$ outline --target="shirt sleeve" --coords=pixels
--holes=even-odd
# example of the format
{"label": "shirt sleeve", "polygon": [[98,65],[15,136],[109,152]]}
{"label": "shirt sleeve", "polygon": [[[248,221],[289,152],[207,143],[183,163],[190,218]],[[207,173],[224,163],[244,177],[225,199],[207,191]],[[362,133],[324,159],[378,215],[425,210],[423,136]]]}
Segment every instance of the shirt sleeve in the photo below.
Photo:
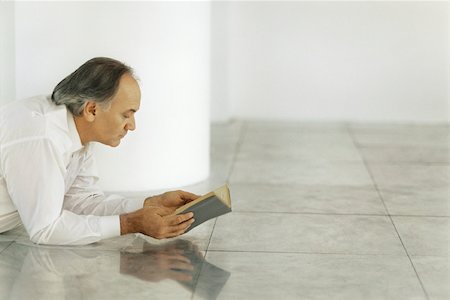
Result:
{"label": "shirt sleeve", "polygon": [[120,235],[120,223],[119,216],[108,216],[78,215],[63,208],[65,190],[64,177],[66,171],[62,157],[53,143],[47,137],[23,140],[3,148],[1,157],[4,175],[9,195],[18,211],[25,228],[34,243],[43,244],[66,245],[79,245],[92,243],[103,239]]}
{"label": "shirt sleeve", "polygon": [[77,214],[86,215],[96,215],[100,216],[111,215],[117,215],[135,211],[143,207],[145,199],[141,198],[126,198],[120,195],[111,195],[105,196],[98,184],[98,174],[92,149],[89,145],[88,148],[82,155],[84,156],[81,167],[73,183],[65,195],[64,208]]}

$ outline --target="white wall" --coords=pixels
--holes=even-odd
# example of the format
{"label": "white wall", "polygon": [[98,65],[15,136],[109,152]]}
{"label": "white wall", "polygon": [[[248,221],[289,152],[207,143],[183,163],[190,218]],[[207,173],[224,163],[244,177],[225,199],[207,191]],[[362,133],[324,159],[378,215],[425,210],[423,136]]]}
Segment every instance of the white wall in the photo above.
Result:
{"label": "white wall", "polygon": [[210,8],[207,2],[189,3],[177,2],[17,2],[16,7],[16,17],[17,97],[22,98],[37,94],[49,94],[58,82],[87,60],[96,56],[107,56],[119,59],[134,67],[141,82],[142,95],[141,110],[136,114],[137,130],[129,133],[118,148],[99,147],[97,157],[103,187],[107,190],[143,190],[167,188],[190,184],[207,178],[209,174],[209,108],[210,86]]}
{"label": "white wall", "polygon": [[14,2],[0,1],[0,38],[1,36],[0,45],[0,105],[4,104],[15,99],[15,60],[14,15]]}
{"label": "white wall", "polygon": [[228,58],[229,54],[228,40],[229,36],[229,3],[221,1],[222,2],[213,2],[211,5],[211,74],[211,120],[218,122],[226,122],[232,117],[231,112],[231,106],[229,92],[228,93],[229,85],[228,81],[229,71],[229,62]]}
{"label": "white wall", "polygon": [[[228,37],[214,44],[213,57],[221,57],[222,61],[215,60],[226,65],[227,79],[221,81],[228,86],[213,93],[213,120],[219,120],[220,110],[239,118],[298,120],[320,120],[441,122],[447,120],[448,104],[448,61],[449,17],[448,2],[359,2],[274,2],[228,2],[228,10],[220,17],[227,22],[227,29],[217,32]],[[223,104],[224,94],[228,100],[227,104]],[[223,49],[228,49],[226,55],[222,54]]]}
{"label": "white wall", "polygon": [[[387,1],[320,2],[228,2],[218,1],[212,3],[211,20],[211,121],[225,121],[233,117],[296,120],[320,120],[423,121],[439,122],[445,120],[449,109],[448,65],[449,9],[448,1],[391,2]],[[62,51],[54,51],[53,59],[60,67],[44,74],[35,68],[35,62],[28,60],[26,66],[19,60],[21,72],[20,81],[27,89],[18,88],[17,99],[37,91],[46,91],[80,61],[89,57],[83,50],[78,57],[68,56]],[[49,48],[61,49],[64,44],[75,49],[80,46],[70,36],[81,38],[80,33],[92,25],[90,20],[77,23],[79,27],[52,28],[54,39]],[[9,44],[9,55],[1,55],[2,64],[9,63],[10,68],[1,68],[0,73],[14,74],[10,57],[14,52]],[[12,85],[2,79],[0,93],[5,94],[5,84],[9,89]],[[12,17],[2,9],[2,25]],[[12,38],[11,31],[2,26],[8,41]],[[0,98],[15,98],[10,90],[7,95]],[[36,80],[36,74],[50,80]],[[69,31],[69,36],[62,36],[57,33]],[[26,68],[34,68],[33,72],[27,74]],[[111,45],[109,51],[114,52],[115,45]],[[74,14],[83,12],[75,9]],[[57,45],[58,39],[63,45]]]}

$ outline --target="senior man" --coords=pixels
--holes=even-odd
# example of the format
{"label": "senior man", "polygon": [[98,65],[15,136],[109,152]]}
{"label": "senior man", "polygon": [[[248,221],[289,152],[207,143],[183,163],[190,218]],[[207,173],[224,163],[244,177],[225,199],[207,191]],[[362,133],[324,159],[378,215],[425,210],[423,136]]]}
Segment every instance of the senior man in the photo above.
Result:
{"label": "senior man", "polygon": [[13,102],[0,109],[0,232],[5,232],[23,224],[32,241],[39,244],[81,245],[125,234],[139,232],[159,239],[173,237],[183,234],[194,221],[192,213],[175,216],[170,215],[178,207],[199,197],[184,191],[175,191],[139,200],[127,199],[117,195],[105,196],[97,184],[98,179],[93,154],[93,141],[114,147],[118,146],[122,138],[136,127],[134,116],[140,105],[140,89],[131,68],[116,60],[108,58],[94,58],[85,63],[56,86],[51,96],[40,96]]}

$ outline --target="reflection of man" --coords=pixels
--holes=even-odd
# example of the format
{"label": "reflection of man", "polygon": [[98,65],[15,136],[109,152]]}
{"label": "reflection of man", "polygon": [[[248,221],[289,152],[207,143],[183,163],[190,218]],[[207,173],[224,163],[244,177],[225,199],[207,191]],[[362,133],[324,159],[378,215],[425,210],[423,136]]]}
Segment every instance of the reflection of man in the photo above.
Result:
{"label": "reflection of man", "polygon": [[170,279],[182,282],[193,284],[193,280],[197,278],[200,267],[204,260],[203,256],[196,245],[189,241],[185,240],[176,240],[160,245],[155,245],[144,242],[142,248],[138,254],[130,252],[121,252],[120,265],[120,273],[130,275],[145,281],[156,282],[166,279]]}
{"label": "reflection of man", "polygon": [[189,291],[195,291],[195,294],[201,298],[208,299],[216,299],[230,276],[229,272],[218,267],[206,261],[196,245],[186,240],[179,239],[159,245],[144,243],[142,249],[138,255],[128,252],[121,252],[120,273],[127,274],[145,281],[154,282],[158,282],[165,279],[171,279],[178,282]]}
{"label": "reflection of man", "polygon": [[[136,253],[122,252],[115,250],[102,251],[94,247],[84,248],[61,248],[37,246],[25,246],[15,243],[0,257],[1,275],[9,280],[0,283],[0,299],[66,299],[99,298],[113,299],[120,298],[114,291],[116,286],[127,286],[127,299],[141,299],[139,292],[144,291],[151,295],[161,288],[156,285],[149,285],[148,283],[167,279],[176,281],[180,280],[191,282],[195,263],[201,264],[203,260],[200,254],[199,261],[191,263],[184,252],[180,251],[177,256],[173,252],[172,242],[165,246],[150,245],[146,242],[142,242],[138,238],[137,245],[131,245]],[[188,263],[184,266],[176,265],[179,269],[171,272],[169,268],[174,266],[173,258],[185,259]],[[173,282],[172,287],[176,294],[185,295],[186,291]],[[154,251],[150,253],[143,253],[143,248],[154,247]]]}
{"label": "reflection of man", "polygon": [[105,196],[96,184],[97,178],[91,142],[99,142],[113,147],[117,146],[128,131],[136,129],[134,115],[140,107],[140,88],[133,76],[132,69],[118,61],[107,58],[94,58],[84,64],[56,86],[51,97],[41,96],[11,103],[0,109],[0,232],[5,232],[23,223],[32,241],[41,244],[86,244],[123,234],[139,232],[157,238],[166,238],[181,235],[193,222],[192,213],[176,216],[169,216],[176,208],[199,197],[190,193],[182,191],[169,192],[142,200],[133,200],[114,195]]}
{"label": "reflection of man", "polygon": [[[60,248],[41,246],[30,246],[14,243],[4,251],[0,257],[0,299],[77,299],[81,298],[110,299],[143,299],[154,298],[161,294],[166,298],[181,299],[188,298],[195,288],[198,295],[205,299],[215,299],[230,276],[229,272],[217,267],[206,261],[196,245],[189,241],[180,239],[156,244],[151,244],[138,237],[123,250],[101,250],[96,245],[84,247],[66,247]],[[163,285],[160,281],[166,281]]]}

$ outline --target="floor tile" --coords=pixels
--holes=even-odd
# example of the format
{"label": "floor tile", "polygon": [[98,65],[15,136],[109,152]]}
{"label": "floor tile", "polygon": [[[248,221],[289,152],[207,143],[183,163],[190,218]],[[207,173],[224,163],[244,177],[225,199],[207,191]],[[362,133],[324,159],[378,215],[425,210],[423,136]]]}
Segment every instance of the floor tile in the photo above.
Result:
{"label": "floor tile", "polygon": [[425,289],[431,300],[445,300],[450,299],[450,259],[447,257],[416,256],[412,256],[411,258],[413,262],[419,276],[425,288]]}
{"label": "floor tile", "polygon": [[[449,125],[342,123],[331,123],[236,121],[211,125],[211,176],[207,180],[187,186],[174,188],[204,194],[228,182],[233,200],[233,213],[210,220],[186,234],[172,239],[158,240],[138,234],[127,235],[84,246],[39,246],[30,242],[23,227],[0,235],[0,299],[205,299],[425,299],[416,271],[430,299],[449,299],[450,196]],[[142,198],[168,191],[162,189],[144,192],[123,192],[128,197]],[[392,215],[393,224],[385,209]],[[407,255],[404,246],[410,255],[413,265]]]}
{"label": "floor tile", "polygon": [[230,183],[261,183],[284,184],[328,185],[368,186],[373,184],[368,172],[362,163],[315,162],[302,162],[290,160],[275,161],[271,160],[263,161],[237,160],[232,168],[230,179]]}
{"label": "floor tile", "polygon": [[450,163],[450,152],[449,148],[420,147],[410,147],[405,146],[401,147],[361,147],[359,150],[366,161],[373,163],[376,162],[386,163],[390,162],[397,163],[411,163],[420,164],[439,163],[446,164]]}
{"label": "floor tile", "polygon": [[10,245],[13,241],[0,241],[0,253]]}
{"label": "floor tile", "polygon": [[302,133],[325,132],[347,132],[347,125],[343,123],[339,122],[306,122],[284,121],[245,121],[246,130],[251,133],[266,132],[293,132]]}
{"label": "floor tile", "polygon": [[362,162],[360,155],[351,138],[347,133],[312,133],[302,134],[289,132],[287,133],[259,133],[251,134],[247,133],[240,146],[237,158],[241,160],[247,160],[288,159],[312,161],[352,161]]}
{"label": "floor tile", "polygon": [[228,145],[223,147],[221,146],[216,146],[215,148],[211,147],[210,160],[211,170],[210,174],[212,175],[216,175],[214,171],[214,165],[218,163],[226,164],[230,164],[233,160],[236,155],[236,149],[237,145]]}
{"label": "floor tile", "polygon": [[242,121],[234,120],[235,121],[225,122],[216,122],[212,123],[210,127],[211,139],[213,140],[217,140],[219,141],[225,139],[237,139],[241,133],[243,128],[244,124]]}
{"label": "floor tile", "polygon": [[9,242],[17,240],[20,237],[26,235],[26,232],[22,224],[18,227],[13,229],[6,232],[0,233],[0,242]]}
{"label": "floor tile", "polygon": [[373,175],[375,182],[380,186],[402,186],[418,188],[445,187],[450,185],[450,180],[449,176],[450,172],[450,166],[441,165],[435,166],[437,165],[387,165],[369,164],[370,171]]}
{"label": "floor tile", "polygon": [[212,141],[211,143],[210,154],[210,159],[211,163],[213,163],[217,161],[220,162],[231,162],[236,154],[236,152],[238,145],[238,137],[235,138],[216,141]]}
{"label": "floor tile", "polygon": [[230,190],[232,198],[233,211],[272,212],[329,213],[354,214],[386,214],[385,208],[377,192],[374,187],[368,186],[357,187],[353,186],[333,186],[319,185],[315,186],[307,185],[292,185],[281,184],[277,185],[256,183],[252,184],[245,184],[235,183],[230,185]]}
{"label": "floor tile", "polygon": [[391,222],[388,217],[378,216],[319,215],[267,213],[239,213],[235,212],[218,218],[212,237],[210,245],[208,249],[213,250],[238,251],[263,251],[286,252],[322,253],[367,254],[404,254],[404,250]]}
{"label": "floor tile", "polygon": [[[407,256],[372,256],[277,253],[219,252],[209,251],[205,259],[221,268],[228,270],[232,274],[224,285],[217,299],[343,299],[393,299],[397,300],[406,299],[426,299],[422,289]],[[196,297],[197,292],[193,299],[203,299],[200,297]]]}
{"label": "floor tile", "polygon": [[[30,246],[15,244],[7,249],[0,257],[0,298],[19,299],[130,299],[190,299],[202,266],[205,261],[204,256],[199,250],[197,246],[187,241],[168,241],[164,244],[157,245],[144,242],[131,248],[124,249],[120,251],[107,251],[83,247],[73,248],[61,248],[46,246]],[[211,267],[215,266],[209,263]]]}
{"label": "floor tile", "polygon": [[438,134],[445,135],[450,133],[450,125],[447,123],[425,124],[426,123],[400,123],[378,122],[353,122],[348,124],[348,128],[353,132],[361,133],[378,134],[419,134],[423,135]]}
{"label": "floor tile", "polygon": [[371,146],[375,145],[394,146],[404,145],[411,146],[436,147],[449,147],[450,139],[450,128],[446,125],[440,125],[436,126],[430,125],[392,125],[387,124],[361,125],[352,124],[350,127],[350,131],[355,139],[357,144],[363,146]]}
{"label": "floor tile", "polygon": [[243,131],[241,123],[233,123],[229,124],[213,124],[211,127],[211,153],[216,157],[221,157],[217,154],[226,154],[230,152],[234,152],[234,150],[238,142]]}
{"label": "floor tile", "polygon": [[[19,289],[28,290],[29,286],[20,286],[22,287],[16,285],[16,280],[18,277],[24,264],[24,260],[27,255],[28,251],[28,247],[24,246],[20,246],[13,242],[12,241],[8,248],[1,252],[0,257],[0,299],[20,299],[12,295],[12,289],[18,290]],[[22,298],[25,299],[40,299],[35,297],[30,298]]]}
{"label": "floor tile", "polygon": [[437,216],[450,216],[450,186],[436,187],[409,187],[393,186],[391,187],[379,186],[379,189],[385,204],[387,207],[390,214],[397,215]]}
{"label": "floor tile", "polygon": [[450,256],[449,248],[450,244],[450,218],[446,217],[408,217],[396,216],[392,218],[397,229],[407,250],[410,255]]}
{"label": "floor tile", "polygon": [[347,132],[308,132],[288,130],[274,131],[253,131],[249,129],[244,133],[243,143],[252,144],[264,147],[267,146],[277,145],[281,148],[285,146],[307,146],[311,145],[316,146],[350,146],[354,145],[352,136]]}
{"label": "floor tile", "polygon": [[211,161],[210,167],[211,173],[211,174],[208,179],[208,181],[219,181],[217,180],[223,181],[227,180],[230,175],[233,164],[232,160],[230,159],[231,160],[217,161]]}
{"label": "floor tile", "polygon": [[397,146],[405,146],[428,147],[433,147],[442,148],[449,147],[449,140],[448,136],[440,134],[423,135],[405,134],[360,134],[356,133],[354,136],[356,143],[356,145],[364,147],[373,146],[384,146],[388,147]]}

